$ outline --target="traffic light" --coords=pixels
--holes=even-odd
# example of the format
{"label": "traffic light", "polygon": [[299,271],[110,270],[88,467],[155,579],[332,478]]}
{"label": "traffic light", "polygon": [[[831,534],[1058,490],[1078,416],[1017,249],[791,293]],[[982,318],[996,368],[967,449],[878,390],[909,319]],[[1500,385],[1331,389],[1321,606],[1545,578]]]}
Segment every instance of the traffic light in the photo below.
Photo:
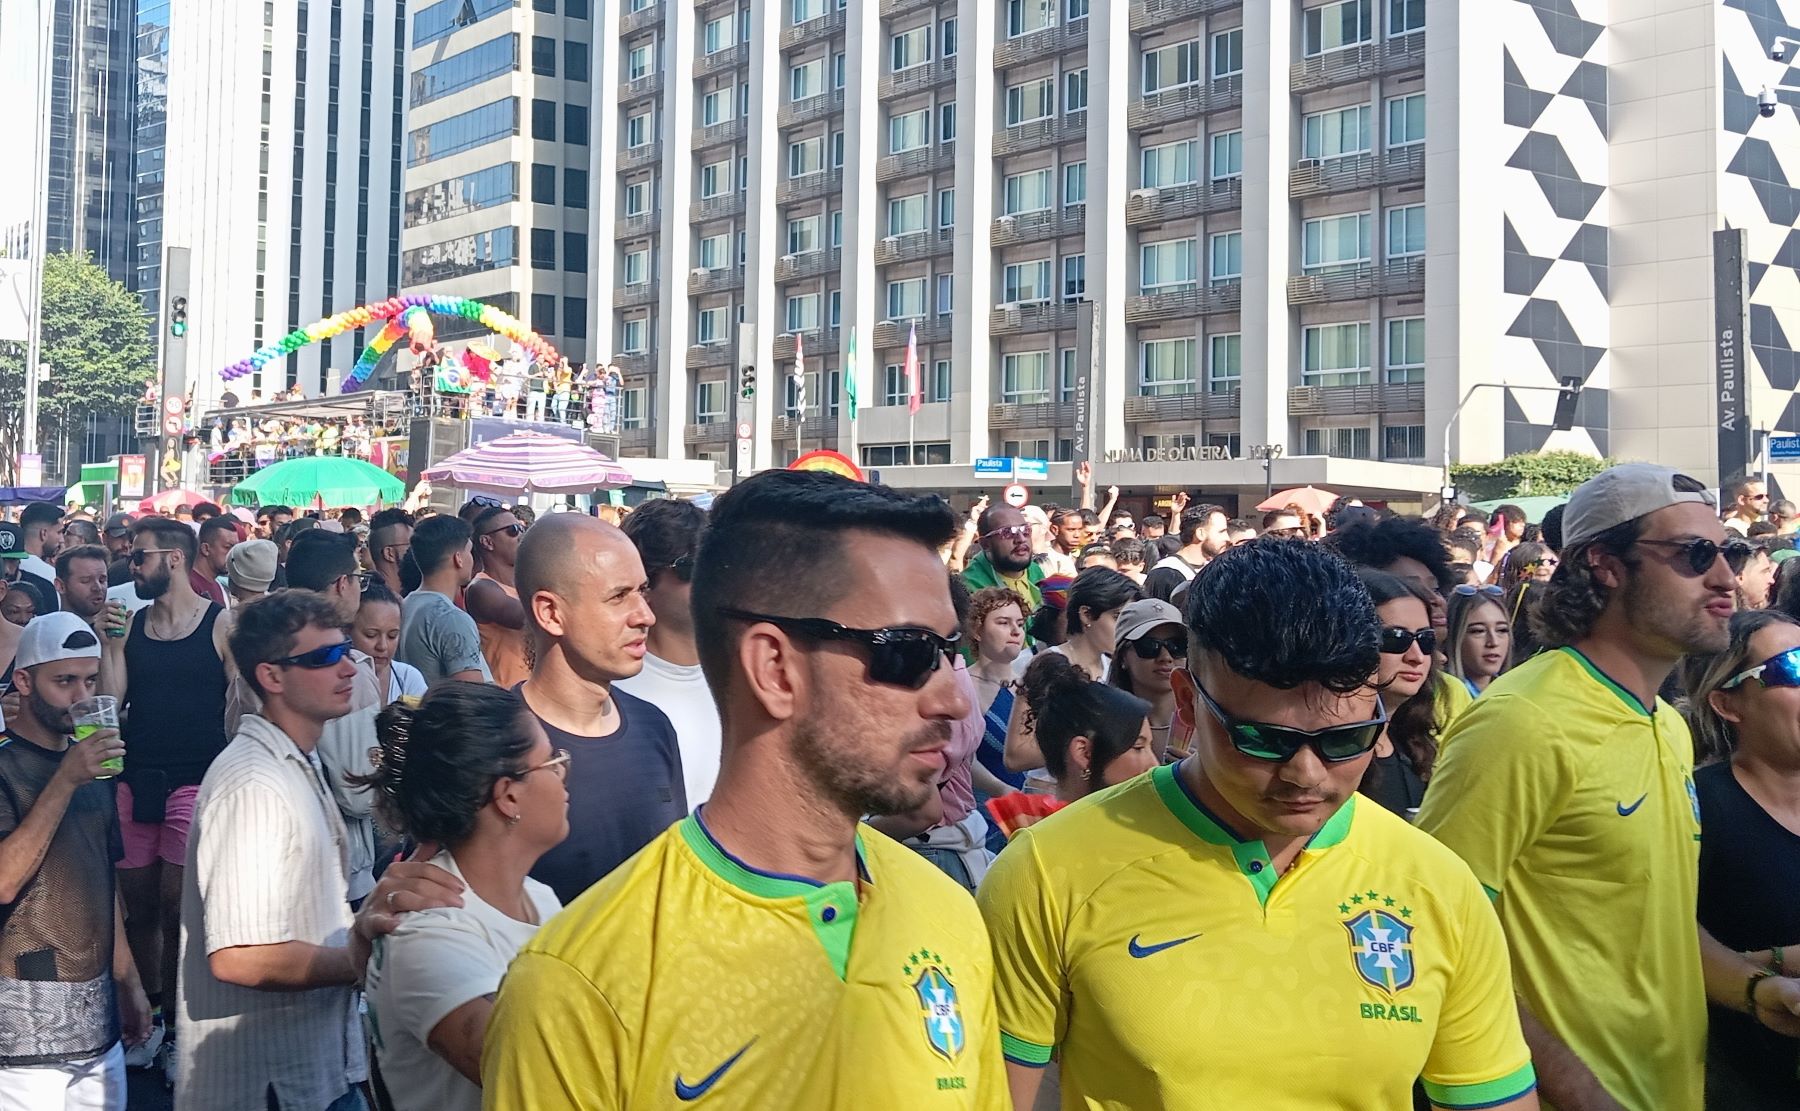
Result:
{"label": "traffic light", "polygon": [[747,364],[740,368],[740,397],[746,400],[753,398],[756,392],[757,378],[755,365]]}
{"label": "traffic light", "polygon": [[187,329],[187,298],[178,296],[171,299],[169,309],[169,328],[171,336],[180,337],[185,336]]}

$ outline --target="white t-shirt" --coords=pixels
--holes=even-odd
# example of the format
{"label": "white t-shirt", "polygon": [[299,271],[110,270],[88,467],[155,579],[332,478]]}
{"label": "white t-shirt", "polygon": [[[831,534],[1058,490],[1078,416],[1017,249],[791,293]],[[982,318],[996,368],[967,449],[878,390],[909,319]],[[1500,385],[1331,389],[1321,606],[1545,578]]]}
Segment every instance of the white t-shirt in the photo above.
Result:
{"label": "white t-shirt", "polygon": [[[517,921],[481,900],[470,888],[462,893],[464,905],[405,914],[395,932],[376,941],[367,973],[368,1014],[381,1072],[396,1111],[480,1111],[483,1092],[428,1046],[429,1035],[442,1020],[461,1005],[496,991],[511,959],[562,906],[549,887],[527,877],[524,888],[537,916],[537,924]],[[431,862],[462,878],[450,852],[442,851]]]}
{"label": "white t-shirt", "polygon": [[710,797],[718,774],[721,758],[721,725],[714,702],[699,665],[685,666],[672,664],[646,652],[643,669],[637,675],[614,683],[620,690],[651,703],[667,715],[675,730],[680,751],[689,812],[693,812]]}
{"label": "white t-shirt", "polygon": [[388,687],[385,702],[391,703],[403,697],[421,697],[426,693],[427,685],[421,672],[411,665],[399,660],[391,660]]}

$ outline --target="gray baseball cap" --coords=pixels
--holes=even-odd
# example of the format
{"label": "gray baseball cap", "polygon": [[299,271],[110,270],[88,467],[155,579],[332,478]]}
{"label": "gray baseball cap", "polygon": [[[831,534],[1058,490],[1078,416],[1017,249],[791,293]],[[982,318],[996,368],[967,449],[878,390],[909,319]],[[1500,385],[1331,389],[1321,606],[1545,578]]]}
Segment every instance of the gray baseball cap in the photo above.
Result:
{"label": "gray baseball cap", "polygon": [[1590,541],[1609,529],[1675,504],[1696,503],[1716,508],[1717,501],[1700,481],[1670,468],[1648,463],[1627,463],[1614,466],[1580,485],[1569,498],[1563,519],[1563,544],[1566,549]]}

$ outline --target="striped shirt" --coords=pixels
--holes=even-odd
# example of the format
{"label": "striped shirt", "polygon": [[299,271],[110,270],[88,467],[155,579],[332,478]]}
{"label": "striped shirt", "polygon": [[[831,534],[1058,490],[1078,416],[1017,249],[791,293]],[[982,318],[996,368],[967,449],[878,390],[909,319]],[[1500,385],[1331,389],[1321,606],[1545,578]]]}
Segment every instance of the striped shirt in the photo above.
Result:
{"label": "striped shirt", "polygon": [[294,991],[260,991],[222,982],[213,977],[207,957],[225,948],[297,941],[325,947],[346,946],[353,919],[346,901],[347,837],[343,819],[327,788],[316,756],[305,755],[287,735],[260,716],[248,715],[228,748],[215,760],[200,788],[190,831],[182,893],[181,962],[178,990],[181,1037],[175,1103],[186,1111],[238,1111],[265,1106],[272,1086],[282,1107],[325,1108],[368,1075],[354,989],[347,986]]}

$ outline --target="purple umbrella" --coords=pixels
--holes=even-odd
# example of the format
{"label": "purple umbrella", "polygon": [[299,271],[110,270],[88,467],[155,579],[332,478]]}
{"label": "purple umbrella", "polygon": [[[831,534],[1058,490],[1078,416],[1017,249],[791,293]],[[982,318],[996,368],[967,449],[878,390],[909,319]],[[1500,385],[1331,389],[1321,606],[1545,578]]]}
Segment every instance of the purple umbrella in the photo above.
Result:
{"label": "purple umbrella", "polygon": [[628,486],[633,481],[631,473],[604,454],[582,444],[536,431],[518,431],[451,455],[423,472],[423,477],[434,483],[447,483],[459,488],[504,494],[541,493],[577,493]]}

